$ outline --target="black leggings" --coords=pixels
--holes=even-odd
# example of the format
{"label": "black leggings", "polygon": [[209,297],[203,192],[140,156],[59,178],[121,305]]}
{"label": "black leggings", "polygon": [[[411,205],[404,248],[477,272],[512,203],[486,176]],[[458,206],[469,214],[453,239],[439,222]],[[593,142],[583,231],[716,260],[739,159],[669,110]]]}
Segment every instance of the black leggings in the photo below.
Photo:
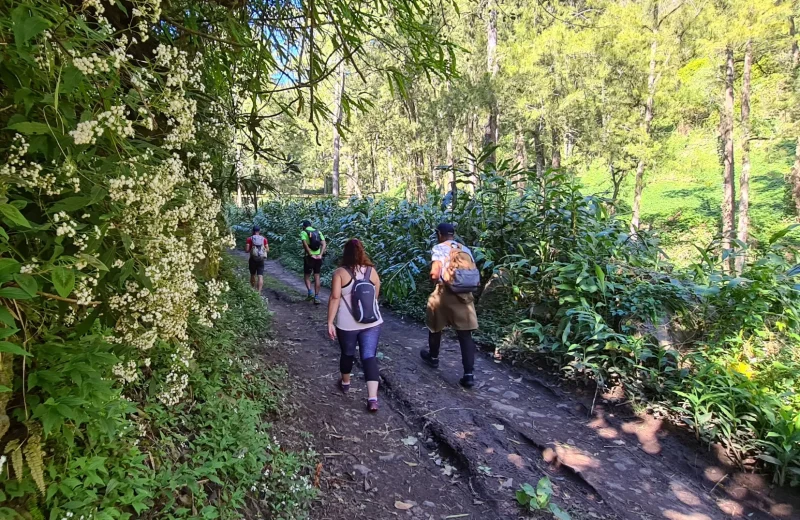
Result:
{"label": "black leggings", "polygon": [[[463,367],[465,374],[472,374],[474,369],[475,355],[476,346],[472,336],[472,331],[458,330],[457,334],[461,350]],[[429,331],[429,349],[431,357],[438,358],[441,344],[442,332],[433,333]]]}
{"label": "black leggings", "polygon": [[346,331],[337,328],[337,338],[339,342],[341,351],[340,364],[340,373],[345,374],[350,374],[354,365],[356,347],[358,344],[362,368],[364,372],[366,381],[379,381],[379,369],[376,354],[381,328],[380,324],[371,328],[355,331]]}

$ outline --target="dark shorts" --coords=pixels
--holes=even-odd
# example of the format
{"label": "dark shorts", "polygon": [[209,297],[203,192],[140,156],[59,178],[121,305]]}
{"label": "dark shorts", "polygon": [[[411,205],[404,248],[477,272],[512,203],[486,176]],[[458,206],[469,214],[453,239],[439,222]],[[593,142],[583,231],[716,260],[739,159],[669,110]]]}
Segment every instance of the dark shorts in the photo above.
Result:
{"label": "dark shorts", "polygon": [[264,272],[265,263],[262,259],[262,261],[253,260],[255,259],[251,258],[249,260],[249,269],[251,276],[257,275],[259,276],[263,276]]}
{"label": "dark shorts", "polygon": [[322,265],[322,259],[314,259],[309,256],[304,256],[304,274],[320,274]]}

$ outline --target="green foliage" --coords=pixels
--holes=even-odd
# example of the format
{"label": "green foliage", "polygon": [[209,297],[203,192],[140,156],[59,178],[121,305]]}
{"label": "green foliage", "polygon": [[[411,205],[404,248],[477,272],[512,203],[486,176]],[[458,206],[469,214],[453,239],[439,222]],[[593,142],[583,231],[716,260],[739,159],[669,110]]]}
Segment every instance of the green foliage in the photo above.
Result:
{"label": "green foliage", "polygon": [[330,199],[311,201],[268,200],[257,215],[233,227],[244,238],[253,222],[260,225],[284,263],[300,268],[299,224],[302,219],[310,219],[331,238],[329,265],[335,263],[344,242],[353,237],[361,239],[382,275],[384,301],[400,311],[421,319],[430,288],[427,271],[436,223],[446,220],[456,223],[458,237],[474,249],[485,282],[478,299],[480,337],[514,358],[542,358],[573,380],[603,385],[622,384],[632,400],[648,400],[690,426],[702,441],[723,443],[732,459],[742,464],[755,455],[765,455],[760,460],[774,468],[776,481],[789,483],[799,464],[794,425],[800,416],[800,402],[796,395],[800,358],[800,292],[797,250],[792,246],[794,227],[774,234],[771,244],[750,251],[752,260],[740,278],[720,273],[718,260],[705,250],[688,269],[680,270],[667,263],[656,239],[644,232],[631,236],[627,223],[618,218],[607,199],[583,195],[573,177],[557,170],[541,175],[502,163],[479,173],[476,191],[459,190],[454,207],[438,205],[438,195],[432,192],[426,205],[390,198],[353,198],[342,204]]}
{"label": "green foliage", "polygon": [[[222,273],[232,290],[223,297],[229,307],[212,330],[195,325],[191,334],[197,353],[190,379],[193,398],[176,406],[168,406],[155,399],[144,399],[140,406],[124,395],[111,374],[122,349],[106,341],[102,334],[85,335],[75,343],[52,338],[37,350],[37,364],[29,379],[28,405],[51,439],[47,446],[54,451],[46,466],[47,489],[39,498],[31,475],[6,472],[0,477],[0,495],[13,509],[48,511],[51,518],[63,518],[67,512],[80,516],[112,519],[137,517],[147,511],[169,518],[238,518],[248,501],[263,499],[274,518],[299,518],[314,494],[308,479],[312,454],[287,452],[270,433],[269,418],[277,413],[283,399],[282,390],[273,383],[286,377],[282,371],[264,366],[254,346],[264,343],[269,315],[261,299],[249,288],[241,271],[235,271],[233,261],[227,261]],[[133,391],[147,393],[147,387],[142,385]]]}
{"label": "green foliage", "polygon": [[553,491],[551,482],[547,476],[540,478],[535,489],[530,485],[526,483],[521,485],[520,489],[516,493],[516,498],[519,505],[528,510],[537,511],[543,510],[552,513],[553,517],[559,520],[570,520],[571,516],[557,505],[551,501]]}

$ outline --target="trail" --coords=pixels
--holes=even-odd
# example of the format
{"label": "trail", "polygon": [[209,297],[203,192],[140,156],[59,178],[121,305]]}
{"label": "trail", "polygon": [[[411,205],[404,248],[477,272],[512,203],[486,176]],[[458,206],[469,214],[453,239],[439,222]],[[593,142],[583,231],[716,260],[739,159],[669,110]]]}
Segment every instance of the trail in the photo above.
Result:
{"label": "trail", "polygon": [[[436,371],[420,364],[418,352],[426,343],[427,331],[421,324],[407,322],[385,309],[381,344],[381,411],[369,416],[364,409],[367,389],[357,368],[350,396],[339,395],[335,387],[338,376],[338,345],[326,338],[326,305],[317,306],[302,300],[303,280],[272,260],[266,266],[269,283],[265,291],[279,345],[269,356],[287,365],[293,383],[299,428],[313,433],[323,461],[320,483],[323,494],[312,516],[319,519],[444,518],[506,519],[524,517],[514,500],[514,492],[524,483],[534,484],[548,474],[555,490],[553,500],[577,518],[691,520],[797,518],[800,509],[771,496],[769,487],[756,475],[735,474],[691,443],[684,443],[653,417],[636,415],[598,399],[593,405],[555,386],[549,378],[513,368],[480,354],[476,362],[476,388],[468,392],[458,385],[461,364],[458,346],[452,337],[443,342],[440,368]],[[409,511],[395,509],[395,501],[410,501],[415,504]],[[414,434],[420,439],[414,446],[406,445]],[[323,302],[327,303],[328,292],[323,290]]]}

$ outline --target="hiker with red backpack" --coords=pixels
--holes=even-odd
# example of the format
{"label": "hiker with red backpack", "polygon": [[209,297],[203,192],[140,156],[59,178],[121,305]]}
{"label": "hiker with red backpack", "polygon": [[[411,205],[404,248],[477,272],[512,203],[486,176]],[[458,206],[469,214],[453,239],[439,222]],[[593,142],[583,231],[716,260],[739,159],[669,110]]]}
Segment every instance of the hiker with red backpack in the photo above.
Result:
{"label": "hiker with red backpack", "polygon": [[252,235],[246,239],[245,250],[249,255],[250,285],[260,293],[263,287],[263,278],[265,263],[269,250],[267,238],[261,235],[259,226],[254,226],[252,230]]}
{"label": "hiker with red backpack", "polygon": [[[318,305],[321,303],[319,296],[321,285],[320,276],[323,258],[327,248],[326,240],[323,234],[312,226],[310,221],[304,220],[302,223],[302,230],[300,236],[304,250],[304,280],[308,293],[307,299],[312,301]],[[311,276],[314,275],[314,290],[312,293]]]}
{"label": "hiker with red backpack", "polygon": [[343,394],[349,391],[351,383],[351,373],[355,358],[356,345],[359,349],[361,363],[367,383],[368,395],[367,410],[374,413],[378,411],[378,400],[379,370],[376,354],[383,320],[379,309],[378,298],[381,283],[377,272],[359,240],[351,239],[345,244],[340,267],[333,274],[328,310],[328,333],[331,339],[338,339],[341,351],[340,362],[341,377],[337,386]]}
{"label": "hiker with red backpack", "polygon": [[438,369],[442,332],[448,326],[455,329],[460,344],[464,373],[459,383],[466,388],[474,387],[474,364],[476,347],[471,333],[478,328],[473,294],[480,286],[480,273],[476,266],[472,253],[466,246],[455,241],[455,227],[449,223],[441,223],[436,227],[437,243],[432,250],[432,264],[430,278],[436,286],[428,301],[426,311],[426,324],[429,330],[428,349],[419,352],[425,364]]}

